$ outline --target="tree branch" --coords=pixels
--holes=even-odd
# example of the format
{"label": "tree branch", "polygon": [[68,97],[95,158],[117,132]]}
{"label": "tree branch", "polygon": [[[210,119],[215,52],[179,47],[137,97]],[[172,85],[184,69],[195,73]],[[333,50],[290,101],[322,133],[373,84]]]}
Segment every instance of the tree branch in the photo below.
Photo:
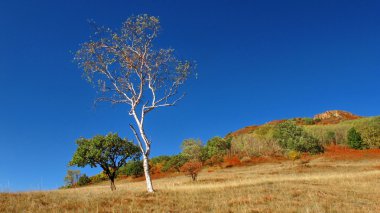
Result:
{"label": "tree branch", "polygon": [[137,139],[140,150],[142,153],[145,153],[145,151],[142,145],[141,140],[138,135],[137,132],[132,124],[129,124],[130,127],[136,138]]}

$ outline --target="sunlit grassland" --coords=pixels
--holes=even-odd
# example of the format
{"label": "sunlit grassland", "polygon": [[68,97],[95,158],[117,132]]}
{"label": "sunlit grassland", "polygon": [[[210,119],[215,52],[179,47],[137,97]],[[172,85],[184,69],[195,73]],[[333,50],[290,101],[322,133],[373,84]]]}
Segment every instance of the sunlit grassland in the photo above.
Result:
{"label": "sunlit grassland", "polygon": [[316,157],[306,164],[301,164],[302,161],[258,164],[251,166],[222,169],[211,172],[206,168],[200,175],[198,182],[192,182],[189,177],[180,176],[158,179],[153,182],[157,192],[153,194],[145,193],[145,181],[129,182],[122,180],[116,183],[117,188],[116,192],[111,192],[107,183],[82,188],[50,191],[0,194],[0,212],[380,212],[380,206],[378,202],[380,195],[380,155],[379,158],[335,161],[324,157]]}

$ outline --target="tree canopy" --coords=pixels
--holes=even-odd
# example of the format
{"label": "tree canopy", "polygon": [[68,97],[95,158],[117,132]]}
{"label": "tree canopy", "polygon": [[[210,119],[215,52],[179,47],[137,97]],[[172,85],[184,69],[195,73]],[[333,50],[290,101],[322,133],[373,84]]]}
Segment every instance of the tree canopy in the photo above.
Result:
{"label": "tree canopy", "polygon": [[125,139],[120,138],[116,133],[114,134],[110,133],[105,136],[99,135],[89,139],[83,138],[78,139],[76,142],[78,146],[76,151],[74,154],[72,159],[69,163],[70,166],[74,166],[83,167],[87,166],[95,167],[100,166],[111,181],[111,188],[112,190],[116,189],[114,185],[114,180],[117,175],[117,170],[124,165],[128,159],[137,159],[140,157],[139,148],[132,142]]}

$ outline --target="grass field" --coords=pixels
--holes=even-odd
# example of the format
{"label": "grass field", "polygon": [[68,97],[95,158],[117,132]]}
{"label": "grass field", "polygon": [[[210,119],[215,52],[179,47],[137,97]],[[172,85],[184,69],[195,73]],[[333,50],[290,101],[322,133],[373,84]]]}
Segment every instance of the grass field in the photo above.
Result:
{"label": "grass field", "polygon": [[286,161],[223,169],[213,171],[206,169],[202,171],[197,182],[192,182],[189,177],[181,176],[163,178],[153,181],[157,192],[153,194],[145,193],[145,181],[129,182],[122,180],[116,183],[118,188],[115,192],[111,192],[107,183],[82,188],[50,191],[18,193],[6,193],[0,194],[0,212],[380,212],[379,200],[380,196],[380,156],[378,151],[369,155],[358,152],[349,155],[358,156],[358,158],[349,157],[345,158],[335,158],[332,152],[311,159],[308,163],[304,161]]}

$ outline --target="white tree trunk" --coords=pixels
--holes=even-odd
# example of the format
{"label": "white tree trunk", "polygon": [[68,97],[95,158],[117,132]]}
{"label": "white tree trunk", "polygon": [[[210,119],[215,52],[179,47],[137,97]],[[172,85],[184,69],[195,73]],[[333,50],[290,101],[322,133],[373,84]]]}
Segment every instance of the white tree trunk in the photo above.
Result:
{"label": "white tree trunk", "polygon": [[144,172],[146,180],[147,190],[149,193],[153,193],[154,191],[150,175],[149,164],[148,160],[148,156],[144,154],[143,155],[143,164]]}

